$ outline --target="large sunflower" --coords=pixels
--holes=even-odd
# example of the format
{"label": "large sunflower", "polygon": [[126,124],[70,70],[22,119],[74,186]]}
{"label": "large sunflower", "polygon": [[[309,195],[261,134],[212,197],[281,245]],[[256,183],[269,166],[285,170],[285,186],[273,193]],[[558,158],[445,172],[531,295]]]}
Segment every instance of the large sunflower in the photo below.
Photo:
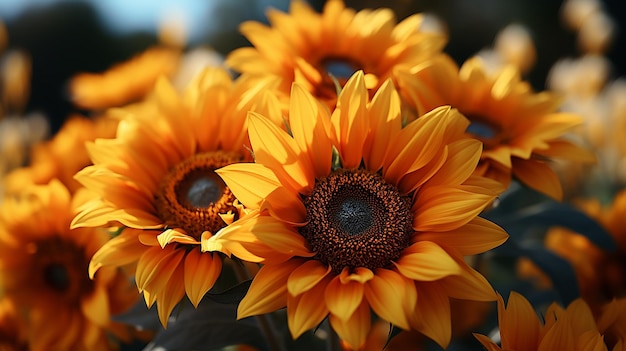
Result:
{"label": "large sunflower", "polygon": [[605,342],[605,333],[609,328],[618,327],[615,323],[620,323],[617,311],[623,313],[625,305],[621,302],[621,306],[617,306],[617,302],[606,307],[621,307],[615,311],[607,310],[604,315],[597,323],[586,301],[577,299],[564,309],[555,303],[551,304],[543,315],[543,325],[540,321],[532,305],[519,293],[511,292],[506,308],[502,296],[498,297],[498,316],[500,332],[500,347],[486,336],[479,334],[474,334],[480,343],[489,351],[518,350],[533,350],[544,351],[559,350],[582,351],[604,351],[608,350],[607,344],[613,344],[612,351],[623,351],[626,347],[624,343],[623,335],[609,342]]}
{"label": "large sunflower", "polygon": [[527,82],[521,80],[518,71],[510,65],[495,73],[488,72],[479,58],[471,58],[460,68],[448,57],[441,57],[398,74],[400,87],[406,101],[416,109],[418,116],[440,105],[450,105],[457,109],[471,121],[467,133],[483,142],[484,147],[477,173],[499,181],[507,187],[513,176],[530,187],[557,199],[562,198],[562,189],[558,178],[547,162],[553,158],[589,162],[593,162],[594,156],[588,151],[561,137],[565,132],[582,123],[582,119],[578,116],[568,113],[557,112],[561,100],[548,92],[535,93]]}
{"label": "large sunflower", "polygon": [[0,209],[0,259],[1,289],[5,297],[14,301],[21,322],[25,327],[26,337],[30,351],[67,350],[111,350],[116,348],[111,338],[111,333],[124,338],[130,337],[128,328],[111,321],[111,315],[123,312],[137,302],[137,294],[129,278],[120,270],[109,267],[103,270],[91,281],[87,273],[89,259],[110,237],[107,232],[89,228],[69,230],[75,208],[84,200],[85,191],[71,197],[68,191],[60,182],[54,180],[48,184],[29,187],[20,195],[5,198]]}
{"label": "large sunflower", "polygon": [[249,115],[249,134],[256,162],[230,165],[217,171],[240,201],[258,212],[248,233],[275,250],[274,254],[258,254],[266,259],[238,310],[239,318],[273,311],[286,306],[290,331],[295,338],[327,317],[341,338],[356,349],[363,343],[370,329],[370,311],[403,329],[417,329],[444,346],[448,344],[451,334],[449,297],[477,300],[495,300],[495,294],[488,282],[463,261],[463,256],[481,253],[502,243],[508,237],[501,228],[477,216],[495,197],[500,184],[487,179],[471,176],[481,154],[480,142],[463,135],[468,123],[463,116],[447,107],[439,108],[402,128],[399,98],[391,81],[386,81],[370,102],[363,72],[359,70],[345,85],[332,114],[301,86],[294,84],[289,112],[291,136],[257,113]]}
{"label": "large sunflower", "polygon": [[333,107],[337,98],[336,87],[331,75],[342,84],[357,70],[364,70],[368,89],[376,89],[389,77],[394,77],[394,67],[406,65],[410,67],[423,62],[441,52],[446,40],[445,36],[419,30],[424,19],[421,14],[415,14],[398,23],[391,8],[357,11],[347,8],[341,0],[327,1],[321,14],[314,11],[304,0],[291,1],[289,14],[271,8],[267,13],[271,27],[255,21],[244,22],[239,29],[254,46],[234,50],[227,58],[226,63],[236,71],[280,77],[283,96],[288,97],[291,85],[294,80],[311,93]]}
{"label": "large sunflower", "polygon": [[[159,81],[151,98],[141,105],[117,111],[122,115],[116,139],[99,139],[88,145],[88,151],[94,164],[77,173],[76,179],[86,187],[99,194],[100,198],[85,205],[73,221],[73,227],[121,226],[124,231],[96,253],[91,262],[89,271],[91,275],[104,266],[117,266],[136,263],[136,282],[149,307],[157,302],[159,317],[164,326],[172,310],[185,294],[196,307],[204,295],[214,284],[221,271],[222,263],[220,253],[230,254],[229,241],[212,242],[211,236],[221,231],[244,213],[229,189],[213,171],[230,163],[251,160],[246,129],[246,112],[255,108],[264,113],[277,113],[279,104],[266,92],[270,82],[242,77],[233,82],[227,72],[221,69],[209,68],[198,77],[183,96],[178,95],[166,80]],[[201,240],[213,243],[201,250]]]}

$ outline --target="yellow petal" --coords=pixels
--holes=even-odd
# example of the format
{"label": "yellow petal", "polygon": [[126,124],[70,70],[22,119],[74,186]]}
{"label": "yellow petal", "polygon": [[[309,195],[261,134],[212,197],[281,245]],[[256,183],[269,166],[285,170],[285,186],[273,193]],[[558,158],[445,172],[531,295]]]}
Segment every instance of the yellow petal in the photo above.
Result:
{"label": "yellow petal", "polygon": [[429,184],[434,185],[455,185],[463,183],[474,171],[480,159],[482,151],[482,143],[474,139],[462,139],[448,145],[448,158],[444,164],[434,176],[429,180]]}
{"label": "yellow petal", "polygon": [[332,114],[331,119],[338,145],[338,149],[342,162],[344,168],[351,169],[359,167],[362,159],[363,151],[363,147],[368,133],[367,108],[368,93],[365,84],[363,71],[357,71],[346,83],[338,98],[336,107]]}
{"label": "yellow petal", "polygon": [[434,281],[452,275],[461,274],[460,266],[452,259],[448,253],[435,243],[427,241],[421,241],[413,244],[404,251],[399,259],[393,263],[397,270],[405,277],[418,281]]}
{"label": "yellow petal", "polygon": [[197,248],[188,251],[184,261],[184,283],[186,293],[192,303],[196,308],[204,296],[214,285],[221,272],[222,262],[220,258],[209,252],[203,253]]}
{"label": "yellow petal", "polygon": [[400,114],[400,100],[391,80],[387,80],[379,89],[373,98],[368,110],[370,120],[371,132],[366,143],[364,154],[366,168],[372,170],[378,170],[382,168],[385,155],[394,135],[402,129]]}
{"label": "yellow petal", "polygon": [[306,91],[298,85],[294,83],[291,92],[289,118],[290,126],[295,140],[304,154],[309,156],[309,162],[315,170],[315,177],[318,178],[328,175],[331,166],[332,158],[332,143],[329,135],[330,129],[330,117],[325,108]]}
{"label": "yellow petal", "polygon": [[197,240],[190,236],[182,233],[178,230],[172,229],[168,229],[163,232],[157,236],[157,240],[162,249],[168,244],[171,243],[188,244],[193,245],[197,245],[201,244]]}
{"label": "yellow petal", "polygon": [[276,175],[282,184],[290,189],[295,193],[302,191],[304,189],[312,189],[313,183],[315,178],[314,173],[308,160],[304,162],[300,157],[301,151],[294,139],[288,134],[272,123],[269,119],[254,112],[249,112],[248,117],[250,141],[253,149],[256,162],[264,165],[271,169]]}
{"label": "yellow petal", "polygon": [[441,286],[448,293],[450,297],[461,299],[477,301],[494,301],[498,298],[490,284],[484,276],[466,264],[462,257],[451,256],[459,266],[461,270],[461,273],[457,275],[452,275],[437,281],[437,284]]}
{"label": "yellow petal", "polygon": [[489,338],[485,335],[473,333],[474,337],[478,340],[487,351],[502,351],[502,349]]}

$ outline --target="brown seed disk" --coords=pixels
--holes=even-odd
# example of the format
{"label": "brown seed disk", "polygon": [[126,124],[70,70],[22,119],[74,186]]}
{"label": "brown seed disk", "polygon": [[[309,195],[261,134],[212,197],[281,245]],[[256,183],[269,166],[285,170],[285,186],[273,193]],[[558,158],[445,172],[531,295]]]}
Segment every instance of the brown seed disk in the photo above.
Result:
{"label": "brown seed disk", "polygon": [[372,269],[389,266],[392,260],[399,258],[403,250],[409,245],[413,233],[412,224],[411,200],[409,196],[402,196],[394,186],[386,182],[379,174],[362,169],[354,170],[340,169],[319,180],[310,194],[305,197],[304,202],[307,212],[307,224],[300,228],[300,232],[308,241],[316,254],[315,258],[331,267],[338,274],[345,267],[352,269],[362,267]]}
{"label": "brown seed disk", "polygon": [[220,215],[231,211],[237,215],[236,208],[232,205],[235,198],[230,190],[215,172],[218,168],[244,160],[243,156],[237,152],[214,151],[193,155],[171,168],[167,175],[162,179],[159,190],[155,197],[156,209],[160,219],[169,227],[182,228],[191,236],[199,240],[201,235],[205,230],[214,233],[226,226]]}

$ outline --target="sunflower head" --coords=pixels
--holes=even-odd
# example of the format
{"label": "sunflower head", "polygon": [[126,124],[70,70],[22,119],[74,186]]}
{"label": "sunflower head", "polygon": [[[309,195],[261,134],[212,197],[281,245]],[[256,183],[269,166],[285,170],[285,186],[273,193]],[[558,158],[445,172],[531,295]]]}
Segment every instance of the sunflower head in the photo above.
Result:
{"label": "sunflower head", "polygon": [[110,334],[127,337],[129,332],[110,320],[111,315],[123,312],[137,301],[137,296],[128,277],[116,268],[107,268],[92,281],[87,274],[89,259],[109,238],[109,234],[96,228],[70,230],[69,225],[75,209],[83,202],[86,194],[81,193],[71,197],[67,189],[56,179],[48,184],[28,187],[20,194],[5,199],[0,210],[0,268],[2,276],[1,288],[6,298],[13,300],[19,312],[20,323],[28,326],[26,337],[30,350],[68,349],[77,350],[109,350],[116,346],[111,343]]}
{"label": "sunflower head", "polygon": [[594,163],[595,158],[593,154],[564,138],[565,133],[583,122],[578,115],[557,112],[561,100],[549,92],[534,93],[527,81],[521,80],[518,70],[512,66],[506,66],[494,73],[487,71],[479,57],[471,58],[459,68],[449,57],[441,56],[436,59],[408,70],[401,70],[399,81],[404,100],[417,111],[417,116],[441,105],[450,105],[458,110],[471,121],[465,133],[483,142],[484,148],[476,173],[499,181],[506,187],[513,177],[534,189],[559,200],[563,195],[558,177],[549,165],[551,159],[560,159]]}
{"label": "sunflower head", "polygon": [[[273,80],[241,76],[234,81],[224,69],[208,68],[194,79],[184,93],[177,93],[168,81],[163,79],[159,81],[150,97],[140,104],[116,110],[115,114],[121,119],[115,139],[98,139],[87,146],[93,164],[78,173],[75,178],[86,187],[98,194],[97,198],[83,206],[73,221],[73,227],[121,227],[122,232],[98,251],[90,262],[90,275],[105,266],[135,265],[136,283],[148,306],[157,303],[160,320],[164,326],[172,310],[186,294],[196,307],[204,295],[214,284],[221,272],[223,255],[246,255],[231,239],[212,239],[217,233],[230,231],[229,227],[247,212],[214,171],[230,163],[252,161],[247,132],[246,113],[250,110],[277,113],[277,123],[282,123],[279,104],[268,92],[274,84]],[[245,258],[259,261],[257,256],[245,256]]]}
{"label": "sunflower head", "polygon": [[302,86],[294,84],[291,95],[289,134],[258,113],[249,114],[249,134],[256,163],[229,165],[217,171],[239,200],[256,214],[251,219],[240,220],[244,232],[271,249],[262,252],[251,245],[250,249],[265,260],[239,307],[238,317],[268,312],[286,306],[292,336],[297,337],[327,318],[342,339],[355,349],[362,345],[371,327],[370,312],[403,329],[416,329],[445,346],[451,337],[449,297],[484,301],[495,300],[495,294],[487,281],[464,262],[462,256],[487,251],[506,240],[506,235],[499,227],[477,216],[496,196],[501,187],[498,183],[473,175],[481,153],[481,143],[466,136],[467,120],[455,110],[445,106],[424,115],[403,128],[399,96],[389,79],[370,100],[364,72],[358,71],[347,82],[338,99],[336,107],[331,112]]}
{"label": "sunflower head", "polygon": [[446,41],[445,36],[436,32],[420,30],[425,17],[420,14],[413,15],[398,23],[392,10],[388,8],[357,10],[346,8],[342,0],[327,1],[321,14],[317,13],[303,1],[296,0],[291,2],[288,14],[272,9],[267,14],[271,26],[251,21],[242,23],[240,30],[254,47],[236,49],[227,58],[226,63],[238,72],[277,76],[281,79],[280,90],[287,102],[291,85],[294,81],[332,108],[336,104],[338,85],[343,86],[356,70],[363,70],[367,87],[375,91],[387,78],[394,77],[394,67],[412,66],[423,62],[440,53]]}

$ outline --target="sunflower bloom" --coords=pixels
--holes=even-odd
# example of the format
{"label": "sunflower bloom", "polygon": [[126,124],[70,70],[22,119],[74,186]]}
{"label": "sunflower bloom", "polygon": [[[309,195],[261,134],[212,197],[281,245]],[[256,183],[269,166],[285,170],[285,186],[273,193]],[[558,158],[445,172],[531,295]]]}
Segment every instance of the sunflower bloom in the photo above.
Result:
{"label": "sunflower bloom", "polygon": [[301,86],[294,83],[289,112],[291,135],[278,128],[266,117],[253,112],[248,116],[250,141],[255,155],[255,162],[229,165],[217,171],[240,201],[258,213],[248,233],[275,250],[274,254],[258,254],[265,259],[248,292],[238,307],[238,318],[270,312],[286,306],[290,333],[296,338],[328,317],[333,328],[353,349],[363,344],[371,327],[371,312],[401,328],[418,330],[444,346],[449,343],[451,332],[449,297],[486,301],[495,300],[496,295],[487,281],[463,261],[463,255],[472,255],[491,249],[506,240],[507,235],[501,228],[477,216],[495,197],[500,185],[489,179],[471,176],[480,157],[481,143],[464,135],[468,122],[463,116],[447,107],[438,108],[402,129],[399,96],[389,79],[370,101],[363,71],[358,71],[346,84],[332,113]]}
{"label": "sunflower bloom", "polygon": [[400,74],[399,83],[403,96],[417,111],[418,116],[438,106],[449,105],[457,109],[471,121],[467,133],[483,142],[484,147],[477,173],[496,180],[507,186],[513,177],[530,187],[556,199],[562,199],[562,188],[558,177],[547,163],[552,158],[584,162],[592,162],[596,159],[590,152],[561,137],[566,132],[582,123],[582,119],[575,114],[556,112],[561,101],[548,92],[534,93],[528,83],[521,80],[516,68],[509,66],[493,74],[487,72],[479,58],[470,59],[460,68],[448,58],[443,57],[413,68]]}
{"label": "sunflower bloom", "polygon": [[20,322],[24,327],[29,350],[112,350],[117,348],[110,338],[112,334],[124,339],[131,338],[130,329],[111,321],[111,316],[125,311],[137,301],[137,294],[129,278],[120,270],[111,267],[104,269],[91,281],[87,274],[89,259],[110,237],[107,232],[90,228],[69,230],[75,209],[85,200],[85,191],[72,196],[60,182],[54,180],[47,185],[33,185],[18,196],[6,197],[0,209],[0,273],[2,277],[1,286],[4,296],[14,301],[16,309],[19,313]]}
{"label": "sunflower bloom", "polygon": [[[97,193],[101,197],[86,204],[72,222],[73,227],[117,226],[123,228],[122,233],[110,241],[97,252],[90,263],[89,273],[92,277],[100,267],[132,264],[136,266],[136,283],[148,306],[157,303],[159,317],[164,327],[173,308],[186,294],[195,306],[218,279],[222,266],[220,253],[229,255],[240,248],[231,240],[216,241],[210,237],[225,230],[245,212],[229,189],[213,171],[230,163],[251,160],[247,139],[245,115],[247,111],[256,108],[264,112],[278,110],[278,103],[265,92],[270,83],[244,77],[234,82],[225,70],[212,68],[205,71],[194,81],[184,95],[178,94],[166,80],[159,80],[151,99],[146,100],[142,106],[118,110],[121,119],[115,139],[99,139],[87,145],[93,164],[76,174],[76,179],[87,188]],[[234,252],[240,258],[252,260],[256,257],[244,257]],[[201,239],[205,240],[207,247],[201,247]]]}
{"label": "sunflower bloom", "polygon": [[[584,300],[580,299],[575,300],[565,309],[554,303],[549,306],[543,318],[545,323],[541,323],[532,305],[521,295],[515,292],[511,292],[506,308],[502,296],[498,297],[498,316],[500,331],[501,346],[499,346],[487,337],[480,334],[474,335],[488,351],[519,350],[535,350],[539,351],[560,350],[583,351],[605,351],[609,350],[603,336],[604,330],[599,328],[589,307]],[[612,349],[614,351],[623,351],[625,347],[623,338],[616,342]],[[616,322],[616,313],[606,318],[611,322]]]}
{"label": "sunflower bloom", "polygon": [[[603,207],[597,199],[578,202],[578,206],[588,215],[598,221],[609,232],[616,244],[616,251],[608,252],[594,245],[587,237],[562,227],[551,228],[547,233],[544,243],[546,247],[565,259],[571,264],[575,271],[581,295],[588,303],[594,314],[598,314],[602,306],[615,298],[626,296],[626,225],[623,220],[626,215],[626,189],[616,195],[609,207]],[[545,277],[538,267],[528,262],[524,262],[520,267],[521,273],[538,281],[548,286],[550,285],[549,278]]]}
{"label": "sunflower bloom", "polygon": [[271,8],[267,13],[270,26],[252,21],[244,22],[240,27],[240,31],[254,46],[234,50],[226,59],[226,64],[238,72],[277,76],[281,79],[280,90],[285,98],[289,96],[291,84],[295,81],[316,97],[323,100],[332,108],[337,98],[335,83],[331,77],[336,78],[342,85],[356,70],[364,70],[367,88],[376,89],[388,78],[394,78],[394,67],[406,65],[412,67],[440,53],[446,41],[445,35],[419,30],[425,18],[422,14],[415,14],[398,23],[391,8],[356,11],[346,8],[342,0],[327,1],[322,13],[317,13],[303,1],[295,0],[290,3],[289,14]]}

